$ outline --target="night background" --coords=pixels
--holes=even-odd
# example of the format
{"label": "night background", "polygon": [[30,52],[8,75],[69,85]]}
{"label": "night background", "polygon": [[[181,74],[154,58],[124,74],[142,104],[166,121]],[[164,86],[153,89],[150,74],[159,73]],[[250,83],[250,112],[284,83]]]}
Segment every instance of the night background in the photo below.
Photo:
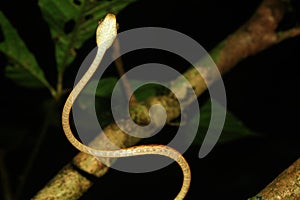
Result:
{"label": "night background", "polygon": [[[261,136],[246,137],[218,145],[203,159],[198,159],[199,145],[192,145],[184,155],[190,165],[192,173],[191,187],[186,199],[245,199],[255,195],[297,159],[300,154],[299,115],[299,74],[300,36],[284,41],[242,61],[223,77],[227,95],[228,110],[243,122],[245,126]],[[255,0],[240,1],[202,0],[171,1],[167,0],[140,0],[131,4],[116,15],[119,26],[119,32],[134,28],[148,26],[163,27],[176,30],[189,36],[202,45],[208,52],[222,40],[250,18],[261,1]],[[1,121],[0,134],[0,151],[5,153],[4,163],[8,170],[8,175],[12,190],[16,189],[36,140],[43,126],[46,108],[51,97],[47,90],[39,89],[30,89],[18,86],[4,75],[4,68],[8,59],[0,52]],[[171,199],[179,191],[182,181],[181,170],[174,162],[172,165],[155,172],[140,174],[127,173],[110,169],[108,173],[98,179],[92,188],[80,199],[85,200],[100,198],[105,199],[139,199]],[[43,19],[37,1],[0,0],[0,9],[11,22],[36,58],[50,83],[54,85],[56,76],[54,52],[54,48],[47,23]],[[78,153],[65,137],[59,122],[62,104],[51,123],[27,178],[21,199],[28,199],[33,196],[66,164]],[[154,58],[149,55],[157,55],[152,52],[137,52],[124,58],[125,70],[143,63],[156,61],[167,64],[182,72],[186,71],[188,64],[169,55],[160,54]],[[65,73],[64,86],[71,88],[81,62],[96,44],[93,36],[78,51],[78,56]],[[286,29],[300,23],[300,1],[291,1],[295,8],[284,19],[280,25],[280,29]],[[105,76],[117,76],[116,69],[109,69]],[[167,132],[176,131],[176,127],[168,126],[163,130]],[[153,142],[159,143],[167,139],[161,136]]]}

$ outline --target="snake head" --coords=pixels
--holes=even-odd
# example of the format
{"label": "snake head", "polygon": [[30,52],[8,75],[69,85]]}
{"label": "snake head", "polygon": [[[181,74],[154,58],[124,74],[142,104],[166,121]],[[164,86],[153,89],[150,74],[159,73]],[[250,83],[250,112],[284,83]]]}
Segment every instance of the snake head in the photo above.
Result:
{"label": "snake head", "polygon": [[115,39],[117,35],[117,26],[116,17],[114,14],[108,13],[104,19],[102,21],[101,19],[97,28],[96,34],[96,38],[97,46],[100,47],[106,47],[107,49],[111,46]]}

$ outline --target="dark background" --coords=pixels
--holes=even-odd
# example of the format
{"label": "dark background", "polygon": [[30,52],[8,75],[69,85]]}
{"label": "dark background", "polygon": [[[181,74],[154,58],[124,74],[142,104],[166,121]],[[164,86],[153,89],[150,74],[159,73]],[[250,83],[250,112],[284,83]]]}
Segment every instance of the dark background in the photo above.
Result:
{"label": "dark background", "polygon": [[[199,146],[193,146],[184,154],[191,166],[192,174],[192,183],[187,199],[245,199],[256,194],[278,175],[282,171],[298,158],[300,153],[300,139],[298,126],[299,112],[299,81],[298,76],[300,45],[300,37],[287,40],[256,55],[245,59],[223,77],[227,93],[228,109],[244,122],[248,127],[257,132],[263,133],[264,137],[256,138],[247,138],[218,146],[204,159],[198,159]],[[170,28],[181,32],[195,39],[208,51],[235,30],[249,18],[261,1],[255,0],[240,1],[236,0],[225,1],[209,0],[198,1],[194,0],[177,1],[163,0],[142,0],[132,4],[118,14],[119,31],[146,26],[154,26]],[[44,117],[40,103],[51,96],[47,92],[39,90],[30,90],[19,87],[3,76],[3,69],[6,61],[4,56],[0,54],[1,76],[1,126],[7,127],[12,126],[24,127],[28,133],[16,147],[11,147],[5,163],[8,167],[13,186],[17,185],[19,176],[25,165]],[[168,167],[158,171],[144,174],[135,174],[120,172],[112,169],[93,186],[81,199],[119,199],[120,195],[125,199],[172,199],[180,189],[182,179],[180,169],[175,163]],[[47,25],[43,20],[36,1],[16,1],[1,0],[0,8],[16,28],[45,71],[46,76],[54,83],[55,78],[53,46]],[[65,164],[78,152],[67,141],[61,129],[54,126],[48,133],[29,176],[22,199],[29,199]],[[293,25],[295,21],[299,21],[300,6],[298,1],[294,1],[295,10],[284,19],[281,28],[287,28]],[[92,39],[83,46],[73,66],[79,66],[83,58],[96,45]],[[72,82],[77,69],[72,68],[67,71],[67,85]],[[126,62],[142,63],[146,60],[141,56],[136,56]],[[188,66],[181,67],[174,63],[176,69],[183,72]],[[175,129],[168,126],[168,131]],[[116,71],[111,70],[112,75]]]}

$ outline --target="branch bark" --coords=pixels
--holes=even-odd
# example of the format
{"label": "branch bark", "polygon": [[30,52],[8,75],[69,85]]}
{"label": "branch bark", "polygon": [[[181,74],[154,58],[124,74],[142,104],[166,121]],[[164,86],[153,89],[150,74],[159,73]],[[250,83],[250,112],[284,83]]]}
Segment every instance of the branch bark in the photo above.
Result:
{"label": "branch bark", "polygon": [[[258,53],[263,50],[284,40],[296,36],[300,34],[299,28],[295,28],[282,32],[276,32],[279,23],[287,11],[289,4],[287,0],[264,0],[250,19],[236,31],[230,35],[216,46],[210,53],[222,75],[227,72],[243,59],[247,57]],[[89,189],[93,183],[91,180],[85,177],[87,173],[96,177],[100,177],[107,173],[108,167],[100,162],[92,156],[82,153],[80,153],[68,164],[42,189],[32,198],[36,200],[47,199],[77,199]],[[167,114],[167,121],[169,122],[180,115],[180,110],[178,102],[172,95],[166,95],[151,98],[144,102],[134,104],[131,111],[132,118],[139,124],[146,124],[149,122],[148,107],[155,103],[159,103],[165,106]],[[113,123],[108,126],[104,129],[105,134],[110,140],[121,148],[129,147],[137,143],[141,139],[133,137],[127,135],[119,129],[117,125]],[[204,74],[200,75],[194,67],[184,72],[184,76],[188,79],[195,90],[197,96],[201,95],[207,88],[203,78]],[[92,143],[104,146],[107,145],[101,141],[101,134]],[[299,189],[299,176],[291,178],[297,181]],[[267,192],[262,192],[260,195],[267,195]],[[108,159],[108,163],[114,162]],[[285,189],[279,186],[278,189]],[[266,199],[273,199],[266,196]],[[298,176],[299,174],[299,166],[298,169]]]}
{"label": "branch bark", "polygon": [[277,177],[256,196],[256,198],[260,198],[261,197],[264,199],[280,200],[287,199],[292,199],[299,200],[300,198],[300,158],[297,160],[290,166]]}

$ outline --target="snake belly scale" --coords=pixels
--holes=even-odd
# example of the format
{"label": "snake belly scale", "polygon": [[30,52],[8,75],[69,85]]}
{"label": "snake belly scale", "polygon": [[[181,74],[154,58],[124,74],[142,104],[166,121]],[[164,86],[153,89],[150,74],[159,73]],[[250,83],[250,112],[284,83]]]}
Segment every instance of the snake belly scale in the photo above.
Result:
{"label": "snake belly scale", "polygon": [[96,33],[96,40],[98,48],[96,55],[92,63],[87,71],[81,79],[73,89],[67,99],[64,106],[62,114],[62,123],[63,129],[67,138],[74,147],[83,152],[94,156],[101,157],[106,157],[115,158],[135,156],[151,154],[160,155],[168,157],[174,160],[178,163],[182,170],[183,174],[183,181],[182,186],[180,191],[175,198],[175,200],[182,200],[186,195],[188,191],[190,184],[191,178],[191,174],[189,166],[187,162],[181,154],[176,150],[170,147],[162,145],[143,145],[131,147],[123,149],[115,150],[98,150],[85,145],[76,139],[71,130],[69,119],[70,112],[74,102],[79,94],[85,86],[94,73],[98,67],[107,49],[111,46],[115,39],[117,35],[117,29],[116,16],[109,13],[99,24]]}

